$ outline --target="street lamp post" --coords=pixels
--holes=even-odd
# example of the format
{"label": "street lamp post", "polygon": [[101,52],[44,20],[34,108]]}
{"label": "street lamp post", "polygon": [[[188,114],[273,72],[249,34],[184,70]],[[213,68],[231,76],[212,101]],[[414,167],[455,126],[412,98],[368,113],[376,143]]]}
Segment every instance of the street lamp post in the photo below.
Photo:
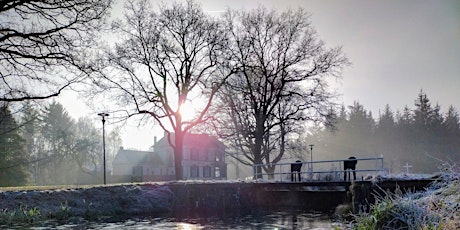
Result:
{"label": "street lamp post", "polygon": [[314,144],[310,144],[309,146],[310,148],[310,152],[311,158],[310,156],[311,160],[310,158],[311,168],[312,173],[313,171],[313,148]]}
{"label": "street lamp post", "polygon": [[98,115],[102,117],[103,131],[103,178],[104,186],[106,183],[106,157],[105,140],[105,117],[107,117],[110,115],[107,113],[98,113]]}

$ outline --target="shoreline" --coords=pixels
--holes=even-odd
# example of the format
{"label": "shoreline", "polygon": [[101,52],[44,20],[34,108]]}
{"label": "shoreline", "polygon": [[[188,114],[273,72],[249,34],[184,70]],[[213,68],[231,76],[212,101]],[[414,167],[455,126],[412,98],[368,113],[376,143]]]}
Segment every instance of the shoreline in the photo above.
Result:
{"label": "shoreline", "polygon": [[51,219],[64,220],[72,218],[96,219],[100,217],[127,215],[136,215],[144,213],[163,213],[172,211],[173,203],[173,195],[171,190],[165,185],[150,183],[143,184],[98,186],[81,188],[62,188],[38,190],[6,191],[0,192],[0,225],[11,224],[18,221],[23,222],[33,222],[37,220],[44,220]]}
{"label": "shoreline", "polygon": [[[128,184],[84,186],[80,187],[66,186],[27,187],[23,189],[11,188],[0,190],[0,226],[7,226],[17,223],[32,223],[37,221],[52,220],[65,221],[73,219],[97,220],[102,218],[150,215],[187,215],[199,213],[205,215],[252,212],[259,210],[269,210],[273,208],[298,209],[315,211],[312,202],[305,202],[305,193],[300,193],[295,191],[290,193],[283,192],[280,200],[280,193],[266,190],[267,188],[278,184],[261,181],[248,183],[243,181],[175,181],[172,182],[152,182]],[[331,214],[337,204],[342,202],[344,195],[332,196],[327,194],[317,194],[321,197],[326,196],[333,197],[330,204],[321,206],[325,211],[318,211],[325,214]],[[280,184],[285,188],[294,188],[299,185],[291,184]]]}
{"label": "shoreline", "polygon": [[[175,213],[190,214],[209,214],[267,210],[275,208],[296,209],[308,211],[315,211],[325,214],[333,214],[334,210],[340,205],[352,202],[345,187],[352,187],[350,182],[333,182],[334,186],[326,186],[331,191],[317,190],[313,188],[327,182],[278,183],[263,181],[246,182],[242,181],[174,181],[170,182],[145,182],[147,183],[105,185],[66,186],[27,187],[23,189],[11,188],[0,190],[0,226],[9,226],[16,223],[33,223],[37,221],[56,220],[65,222],[72,219],[99,220],[104,218],[148,215],[153,216],[158,215],[159,217]],[[372,181],[361,181],[362,186]]]}

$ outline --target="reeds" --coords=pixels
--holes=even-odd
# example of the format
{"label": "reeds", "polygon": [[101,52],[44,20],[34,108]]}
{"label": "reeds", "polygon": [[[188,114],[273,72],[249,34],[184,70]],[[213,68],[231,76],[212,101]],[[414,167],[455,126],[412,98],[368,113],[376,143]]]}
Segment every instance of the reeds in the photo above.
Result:
{"label": "reeds", "polygon": [[438,230],[460,229],[460,189],[459,176],[458,172],[454,166],[450,166],[445,168],[439,177],[440,179],[432,184],[429,188],[422,192],[408,193],[403,194],[400,190],[394,193],[385,192],[383,196],[376,196],[376,202],[370,206],[369,212],[362,212],[354,216],[354,229],[364,230],[385,229],[434,230]]}

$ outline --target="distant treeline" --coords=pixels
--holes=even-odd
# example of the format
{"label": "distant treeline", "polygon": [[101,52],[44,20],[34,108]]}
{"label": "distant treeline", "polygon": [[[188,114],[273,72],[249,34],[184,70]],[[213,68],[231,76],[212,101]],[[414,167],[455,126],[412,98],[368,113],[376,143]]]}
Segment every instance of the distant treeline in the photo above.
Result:
{"label": "distant treeline", "polygon": [[459,115],[457,109],[452,106],[448,108],[446,113],[441,113],[441,107],[437,104],[432,106],[426,94],[422,90],[415,101],[415,108],[411,109],[407,106],[400,110],[393,112],[388,104],[379,115],[377,119],[358,102],[347,108],[343,105],[336,117],[335,128],[318,128],[307,136],[307,140],[315,145],[315,159],[341,159],[353,155],[357,157],[375,157],[384,156],[385,166],[391,173],[398,173],[406,170],[403,166],[408,163],[410,172],[423,173],[429,173],[438,172],[443,164],[447,163],[451,166],[460,163],[460,134]]}
{"label": "distant treeline", "polygon": [[[100,127],[95,127],[92,118],[81,118],[77,121],[72,119],[61,104],[53,102],[42,109],[37,109],[29,103],[20,108],[11,109],[7,103],[0,104],[0,186],[39,185],[56,185],[90,183],[101,183],[102,179],[102,133]],[[106,142],[108,162],[112,160],[121,143],[117,130],[109,133],[106,137]]]}

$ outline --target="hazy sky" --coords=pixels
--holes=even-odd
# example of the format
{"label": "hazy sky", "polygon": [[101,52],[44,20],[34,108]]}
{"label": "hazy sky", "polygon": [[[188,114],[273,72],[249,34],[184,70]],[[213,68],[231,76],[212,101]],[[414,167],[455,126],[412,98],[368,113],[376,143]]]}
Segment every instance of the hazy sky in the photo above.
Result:
{"label": "hazy sky", "polygon": [[243,0],[218,0],[210,1],[200,0],[205,10],[216,11],[225,10],[226,6],[233,8],[255,8],[260,4],[270,9],[283,10],[288,8],[295,9],[302,7],[311,13],[311,19],[313,26],[317,29],[320,38],[324,40],[329,47],[340,46],[353,64],[344,70],[340,90],[344,104],[349,105],[358,100],[377,117],[379,109],[383,109],[386,104],[390,105],[393,110],[400,109],[407,105],[412,107],[419,92],[422,88],[434,103],[438,102],[444,110],[451,104],[460,109],[460,1],[456,0],[447,1],[429,0],[390,0],[380,1],[372,0],[336,1],[308,0],[259,1]]}
{"label": "hazy sky", "polygon": [[[204,10],[214,14],[224,11],[228,7],[238,9],[251,9],[262,5],[269,9],[281,11],[288,8],[295,9],[302,7],[311,13],[311,21],[321,39],[325,41],[328,47],[341,46],[352,64],[345,68],[342,79],[338,86],[341,101],[347,106],[358,100],[365,108],[373,112],[374,118],[388,103],[393,111],[400,110],[405,106],[414,107],[414,102],[421,89],[427,94],[433,105],[438,102],[444,113],[450,104],[460,110],[460,0],[454,0],[346,0],[277,0],[199,0]],[[139,138],[158,134],[138,132],[135,127],[124,129],[123,138],[125,147],[146,148],[152,144]],[[79,116],[86,115],[81,103],[66,103],[67,97],[60,100],[72,115]],[[130,141],[134,136],[135,142]],[[151,141],[154,137],[148,137]]]}

